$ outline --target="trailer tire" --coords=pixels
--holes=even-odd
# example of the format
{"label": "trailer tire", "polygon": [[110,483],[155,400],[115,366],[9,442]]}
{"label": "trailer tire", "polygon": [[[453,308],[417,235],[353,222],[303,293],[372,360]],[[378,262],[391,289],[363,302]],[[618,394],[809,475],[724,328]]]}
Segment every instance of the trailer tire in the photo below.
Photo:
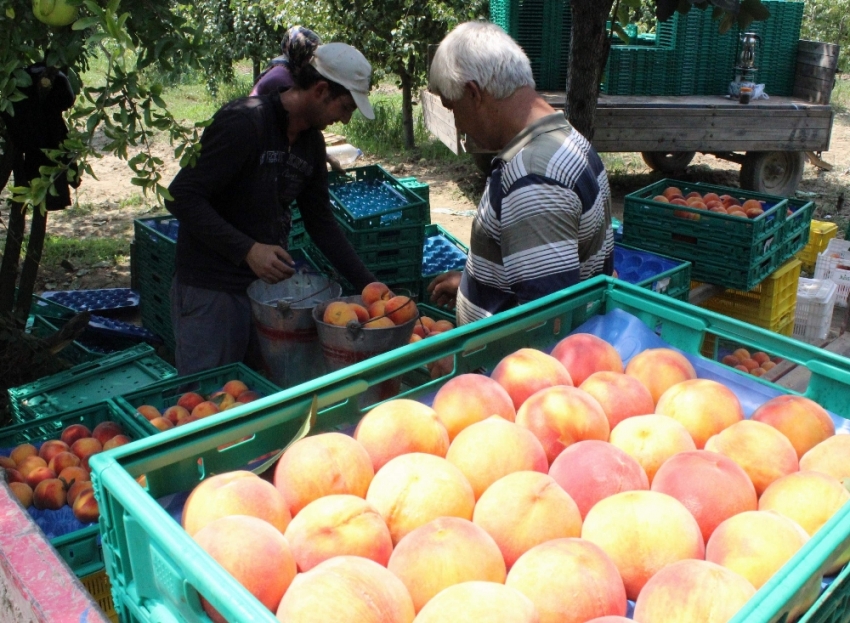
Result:
{"label": "trailer tire", "polygon": [[694,157],[696,152],[688,151],[675,151],[673,152],[641,152],[644,161],[652,170],[667,174],[684,172]]}
{"label": "trailer tire", "polygon": [[770,152],[748,152],[742,165],[739,178],[741,187],[752,191],[779,196],[788,196],[793,195],[802,177],[805,164],[805,157],[803,152],[784,151],[774,151]]}

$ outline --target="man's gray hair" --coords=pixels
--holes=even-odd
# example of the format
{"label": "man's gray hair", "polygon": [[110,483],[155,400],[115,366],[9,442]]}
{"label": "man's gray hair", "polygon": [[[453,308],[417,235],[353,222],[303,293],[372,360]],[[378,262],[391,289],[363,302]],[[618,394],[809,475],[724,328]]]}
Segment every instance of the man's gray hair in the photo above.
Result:
{"label": "man's gray hair", "polygon": [[447,35],[440,44],[431,64],[429,83],[430,90],[450,101],[461,99],[466,84],[472,81],[496,99],[504,99],[523,86],[535,87],[529,59],[519,45],[497,25],[487,22],[477,21],[460,24]]}

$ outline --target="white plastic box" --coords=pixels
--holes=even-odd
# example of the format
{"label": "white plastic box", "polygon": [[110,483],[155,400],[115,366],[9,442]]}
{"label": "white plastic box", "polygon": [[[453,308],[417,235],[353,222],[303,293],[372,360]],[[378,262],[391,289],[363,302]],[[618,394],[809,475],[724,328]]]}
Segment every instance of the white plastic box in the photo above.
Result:
{"label": "white plastic box", "polygon": [[829,280],[799,278],[797,292],[797,306],[793,336],[797,339],[812,343],[819,343],[827,338],[831,327],[831,322],[838,291],[838,286]]}
{"label": "white plastic box", "polygon": [[850,293],[850,241],[834,239],[829,241],[827,248],[824,252],[818,255],[814,279],[828,279],[838,286],[836,304],[840,307],[847,307]]}

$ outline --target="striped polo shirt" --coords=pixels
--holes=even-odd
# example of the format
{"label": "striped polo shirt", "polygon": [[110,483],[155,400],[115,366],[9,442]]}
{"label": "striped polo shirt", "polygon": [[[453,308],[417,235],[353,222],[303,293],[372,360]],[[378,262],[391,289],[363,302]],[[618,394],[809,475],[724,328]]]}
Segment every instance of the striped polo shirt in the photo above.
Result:
{"label": "striped polo shirt", "polygon": [[588,141],[566,121],[563,113],[559,112],[542,118],[525,128],[498,154],[473,221],[469,254],[457,298],[457,317],[460,324],[469,323],[552,293],[602,273],[610,275],[613,270],[613,232],[611,226],[610,188],[603,163]]}

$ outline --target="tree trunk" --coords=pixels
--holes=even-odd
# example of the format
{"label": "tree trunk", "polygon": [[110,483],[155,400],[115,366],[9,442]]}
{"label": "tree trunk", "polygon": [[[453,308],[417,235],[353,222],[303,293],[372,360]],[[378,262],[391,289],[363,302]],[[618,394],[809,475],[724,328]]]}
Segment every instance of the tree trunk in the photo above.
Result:
{"label": "tree trunk", "polygon": [[595,116],[600,81],[603,68],[599,60],[607,57],[609,43],[605,27],[614,0],[572,0],[572,27],[571,46],[566,98],[567,114],[569,122],[590,141],[593,137]]}
{"label": "tree trunk", "polygon": [[0,313],[11,313],[15,304],[15,290],[19,263],[25,227],[25,209],[23,205],[18,203],[11,203],[9,220],[6,239],[3,254],[2,264],[0,264]]}
{"label": "tree trunk", "polygon": [[262,71],[263,67],[259,59],[254,58],[252,60],[253,80],[252,84],[256,83],[259,76]]}
{"label": "tree trunk", "polygon": [[24,260],[19,287],[19,293],[14,315],[17,320],[25,323],[31,305],[31,301],[40,264],[46,233],[47,210],[34,207],[31,219],[31,226],[26,255]]}
{"label": "tree trunk", "polygon": [[402,86],[402,114],[404,142],[406,148],[411,149],[415,147],[414,127],[413,118],[412,89],[413,80],[412,74],[407,71],[408,67],[400,72],[400,78]]}

